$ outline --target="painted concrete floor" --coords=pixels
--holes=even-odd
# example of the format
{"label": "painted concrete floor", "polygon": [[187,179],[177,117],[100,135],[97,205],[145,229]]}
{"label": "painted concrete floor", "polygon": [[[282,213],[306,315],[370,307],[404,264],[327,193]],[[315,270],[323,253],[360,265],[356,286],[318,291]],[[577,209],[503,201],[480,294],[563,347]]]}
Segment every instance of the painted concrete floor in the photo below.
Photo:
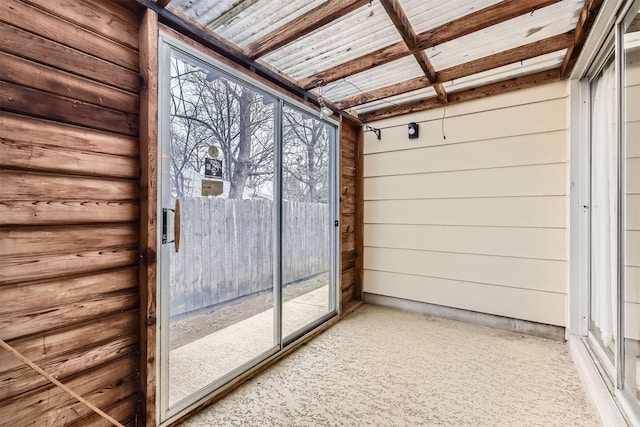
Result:
{"label": "painted concrete floor", "polygon": [[183,427],[220,426],[475,426],[599,426],[600,421],[571,360],[567,345],[539,338],[365,304],[353,314],[252,380],[183,423]]}

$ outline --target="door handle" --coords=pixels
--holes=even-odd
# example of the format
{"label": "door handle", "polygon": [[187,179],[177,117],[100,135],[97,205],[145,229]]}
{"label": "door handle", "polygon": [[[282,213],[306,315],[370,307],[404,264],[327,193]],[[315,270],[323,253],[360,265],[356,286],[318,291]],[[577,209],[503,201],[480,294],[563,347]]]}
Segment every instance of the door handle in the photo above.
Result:
{"label": "door handle", "polygon": [[[162,243],[165,244],[170,243],[174,243],[174,248],[176,253],[180,252],[179,251],[180,241],[180,229],[181,225],[180,210],[180,206],[179,199],[176,198],[175,205],[175,209],[165,208],[162,209]],[[169,211],[174,212],[174,240],[168,241],[168,236],[167,223],[168,225],[167,216]]]}
{"label": "door handle", "polygon": [[175,252],[178,253],[179,251],[181,231],[181,215],[179,199],[176,198],[174,214],[174,244]]}

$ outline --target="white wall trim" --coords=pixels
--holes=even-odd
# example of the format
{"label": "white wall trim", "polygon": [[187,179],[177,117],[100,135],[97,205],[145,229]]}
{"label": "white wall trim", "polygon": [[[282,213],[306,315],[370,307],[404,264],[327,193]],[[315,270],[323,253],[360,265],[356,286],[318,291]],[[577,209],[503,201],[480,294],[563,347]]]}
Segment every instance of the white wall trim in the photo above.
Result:
{"label": "white wall trim", "polygon": [[621,412],[614,399],[607,388],[604,381],[594,365],[593,361],[585,345],[580,337],[573,335],[569,337],[569,350],[578,372],[599,415],[604,426],[609,427],[628,426]]}
{"label": "white wall trim", "polygon": [[482,326],[540,337],[562,342],[565,338],[565,328],[560,326],[550,325],[523,320],[467,310],[389,296],[365,292],[364,297],[365,303],[429,315],[442,318],[480,325]]}

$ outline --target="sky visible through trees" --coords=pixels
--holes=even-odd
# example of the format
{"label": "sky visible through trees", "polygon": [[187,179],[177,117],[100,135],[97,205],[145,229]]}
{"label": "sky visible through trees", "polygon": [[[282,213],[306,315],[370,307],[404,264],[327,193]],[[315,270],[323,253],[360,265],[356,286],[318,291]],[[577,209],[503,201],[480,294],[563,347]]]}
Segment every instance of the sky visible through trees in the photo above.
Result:
{"label": "sky visible through trees", "polygon": [[[171,61],[170,116],[171,142],[171,188],[174,197],[192,197],[201,195],[200,183],[204,172],[204,163],[210,146],[217,146],[223,167],[223,179],[228,189],[227,198],[273,198],[275,130],[275,119],[278,103],[276,99],[232,79],[212,68],[205,69],[174,56]],[[329,195],[329,127],[317,119],[292,107],[284,105],[282,137],[283,200],[328,203]]]}

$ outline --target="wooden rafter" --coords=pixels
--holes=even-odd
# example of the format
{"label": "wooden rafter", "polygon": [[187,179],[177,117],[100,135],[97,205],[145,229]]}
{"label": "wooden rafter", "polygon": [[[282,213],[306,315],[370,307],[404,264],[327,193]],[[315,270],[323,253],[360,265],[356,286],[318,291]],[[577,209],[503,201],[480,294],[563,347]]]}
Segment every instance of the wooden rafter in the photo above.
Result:
{"label": "wooden rafter", "polygon": [[398,0],[380,0],[383,7],[398,31],[408,49],[412,52],[416,60],[430,82],[434,84],[439,98],[441,102],[447,103],[447,95],[446,91],[442,85],[437,83],[437,74],[435,69],[427,55],[423,50],[416,50],[417,35]]}
{"label": "wooden rafter", "polygon": [[[569,32],[501,52],[469,62],[445,69],[438,72],[438,83],[444,83],[448,81],[459,79],[467,76],[543,55],[565,49],[571,46],[573,42],[573,31]],[[385,87],[338,101],[334,104],[338,107],[344,109],[428,87],[433,83],[421,77]]]}
{"label": "wooden rafter", "polygon": [[[415,50],[423,50],[438,45],[525,14],[537,9],[559,2],[561,0],[505,0],[496,4],[472,13],[454,21],[447,23],[421,33],[416,36]],[[346,77],[395,60],[400,59],[413,53],[403,41],[380,49],[374,52],[349,61],[300,80],[299,85],[305,89],[310,89],[333,82]]]}
{"label": "wooden rafter", "polygon": [[322,4],[250,44],[244,49],[244,53],[250,58],[255,59],[265,55],[335,20],[368,3],[370,0],[333,0]]}
{"label": "wooden rafter", "polygon": [[172,0],[158,0],[157,3],[159,5],[162,7],[167,7]]}
{"label": "wooden rafter", "polygon": [[[510,79],[462,91],[449,94],[449,104],[453,104],[498,94],[531,87],[540,84],[548,83],[560,80],[562,71],[558,68],[553,70],[536,73],[525,76]],[[361,114],[357,117],[364,123],[393,117],[406,114],[442,107],[442,103],[435,97],[410,103],[397,107],[392,107]]]}
{"label": "wooden rafter", "polygon": [[569,76],[574,66],[580,52],[584,44],[597,15],[603,3],[603,0],[586,0],[584,4],[575,30],[573,46],[569,48],[566,54],[561,68],[562,72],[562,77],[565,78]]}

